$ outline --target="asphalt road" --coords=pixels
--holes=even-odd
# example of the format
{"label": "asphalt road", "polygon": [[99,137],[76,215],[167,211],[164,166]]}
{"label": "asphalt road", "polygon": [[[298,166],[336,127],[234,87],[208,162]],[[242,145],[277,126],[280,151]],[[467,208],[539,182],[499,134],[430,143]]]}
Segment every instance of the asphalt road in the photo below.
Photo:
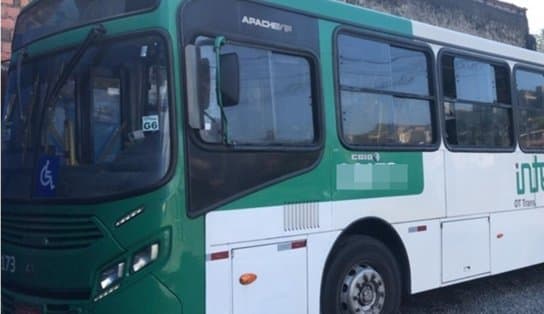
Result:
{"label": "asphalt road", "polygon": [[452,314],[457,313],[534,313],[539,314],[544,312],[544,264],[537,266],[482,279],[456,285],[419,294],[405,298],[401,310],[401,314],[423,313],[427,314],[444,313]]}

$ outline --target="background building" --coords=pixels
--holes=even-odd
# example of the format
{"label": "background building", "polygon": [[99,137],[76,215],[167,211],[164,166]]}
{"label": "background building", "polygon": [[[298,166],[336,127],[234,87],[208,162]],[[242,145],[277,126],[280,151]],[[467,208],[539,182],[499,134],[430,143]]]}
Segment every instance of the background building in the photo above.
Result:
{"label": "background building", "polygon": [[[529,35],[528,23],[525,9],[496,0],[338,0],[390,13],[455,30],[523,47],[535,48],[535,38]],[[1,0],[2,12],[2,32],[2,60],[10,59],[11,41],[16,17],[23,6],[31,0]]]}
{"label": "background building", "polygon": [[346,2],[362,6],[427,23],[462,32],[471,34],[521,47],[535,49],[535,38],[529,34],[529,30],[526,9],[505,2],[494,0],[377,0],[342,0]]}
{"label": "background building", "polygon": [[6,60],[10,58],[11,50],[11,42],[13,35],[13,31],[15,23],[16,18],[19,13],[21,8],[26,5],[31,1],[29,0],[1,0],[1,60]]}

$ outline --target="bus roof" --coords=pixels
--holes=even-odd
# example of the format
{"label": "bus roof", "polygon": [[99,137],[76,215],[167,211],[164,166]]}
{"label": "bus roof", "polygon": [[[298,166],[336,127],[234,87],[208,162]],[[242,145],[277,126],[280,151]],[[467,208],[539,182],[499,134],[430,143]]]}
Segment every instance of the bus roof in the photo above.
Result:
{"label": "bus roof", "polygon": [[[456,47],[477,51],[502,57],[514,61],[518,61],[536,64],[544,67],[544,53],[539,52],[487,39],[480,37],[435,26],[420,22],[412,21],[414,36],[431,43],[443,44]],[[445,43],[445,38],[447,38],[447,43]]]}

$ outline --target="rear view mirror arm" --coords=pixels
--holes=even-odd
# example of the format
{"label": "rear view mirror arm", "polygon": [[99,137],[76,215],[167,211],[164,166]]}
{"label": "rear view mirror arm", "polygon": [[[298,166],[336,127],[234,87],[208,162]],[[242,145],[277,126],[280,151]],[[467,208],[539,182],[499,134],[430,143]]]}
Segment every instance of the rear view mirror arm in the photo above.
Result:
{"label": "rear view mirror arm", "polygon": [[221,47],[225,44],[226,40],[224,36],[217,36],[214,42],[214,50],[216,58],[216,94],[218,106],[220,110],[221,114],[221,124],[223,140],[223,144],[229,144],[228,127],[228,120],[225,113],[221,89]]}

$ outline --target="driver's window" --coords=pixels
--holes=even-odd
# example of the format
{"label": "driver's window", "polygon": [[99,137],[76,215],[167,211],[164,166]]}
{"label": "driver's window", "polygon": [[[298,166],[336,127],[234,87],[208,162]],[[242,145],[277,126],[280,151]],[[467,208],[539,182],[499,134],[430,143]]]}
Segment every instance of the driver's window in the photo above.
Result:
{"label": "driver's window", "polygon": [[220,144],[226,139],[229,144],[250,145],[312,145],[316,139],[314,127],[314,98],[312,92],[311,68],[308,59],[304,57],[255,47],[236,45],[228,43],[221,48],[221,55],[235,54],[239,60],[239,101],[236,105],[220,108],[217,101],[216,85],[217,55],[209,38],[201,37],[195,42],[199,49],[199,95],[208,103],[202,104],[204,126],[200,133],[201,140],[213,144]]}

